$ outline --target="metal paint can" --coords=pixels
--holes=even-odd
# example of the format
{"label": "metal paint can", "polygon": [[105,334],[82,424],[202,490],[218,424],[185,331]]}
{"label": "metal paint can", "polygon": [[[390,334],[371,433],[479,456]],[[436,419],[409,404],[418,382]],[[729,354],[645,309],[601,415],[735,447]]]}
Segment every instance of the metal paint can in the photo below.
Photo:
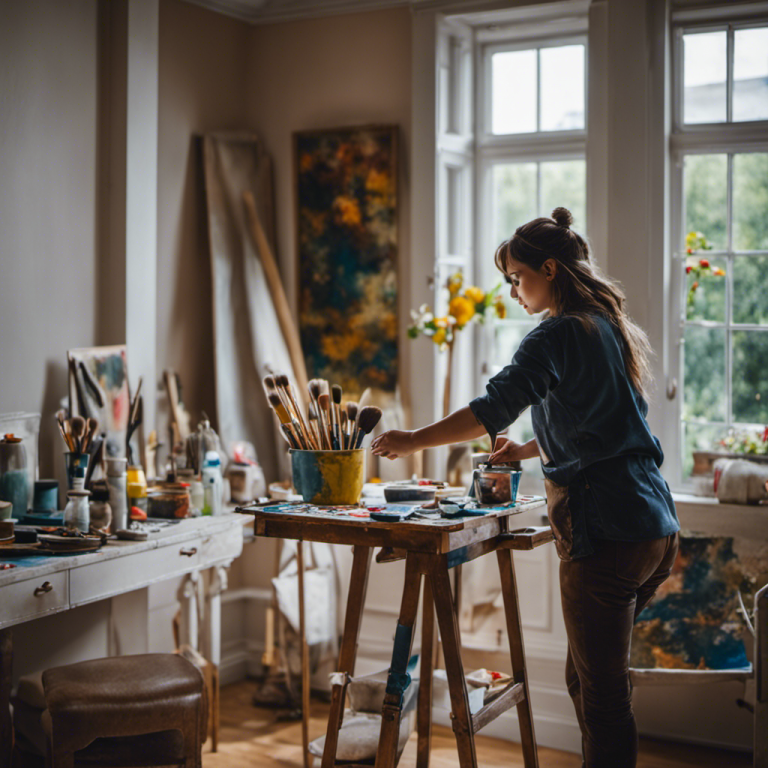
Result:
{"label": "metal paint can", "polygon": [[364,480],[364,467],[365,449],[334,451],[293,450],[289,451],[291,456],[293,484],[306,502],[324,506],[357,504],[361,497]]}
{"label": "metal paint can", "polygon": [[473,481],[474,495],[479,503],[485,505],[502,504],[515,502],[522,472],[519,466],[519,462],[515,462],[516,466],[493,466],[481,465],[473,471]]}

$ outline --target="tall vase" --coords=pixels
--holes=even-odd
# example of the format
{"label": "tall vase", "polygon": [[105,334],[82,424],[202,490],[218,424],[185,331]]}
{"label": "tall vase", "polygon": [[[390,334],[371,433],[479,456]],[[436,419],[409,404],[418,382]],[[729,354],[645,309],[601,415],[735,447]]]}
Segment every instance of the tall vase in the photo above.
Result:
{"label": "tall vase", "polygon": [[443,418],[447,417],[450,412],[451,380],[452,371],[453,349],[454,342],[452,340],[448,345],[447,359],[443,397]]}

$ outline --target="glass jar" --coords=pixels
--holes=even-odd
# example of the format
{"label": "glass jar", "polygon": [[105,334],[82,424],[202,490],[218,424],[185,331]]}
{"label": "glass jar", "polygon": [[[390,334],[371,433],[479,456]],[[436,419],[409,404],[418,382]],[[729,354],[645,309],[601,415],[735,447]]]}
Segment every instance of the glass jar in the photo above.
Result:
{"label": "glass jar", "polygon": [[75,528],[84,533],[88,533],[90,525],[90,520],[89,499],[91,495],[90,491],[75,489],[67,492],[68,501],[64,511],[63,519],[65,527]]}
{"label": "glass jar", "polygon": [[12,503],[12,517],[16,519],[26,516],[30,490],[26,451],[21,439],[9,433],[0,442],[0,499]]}

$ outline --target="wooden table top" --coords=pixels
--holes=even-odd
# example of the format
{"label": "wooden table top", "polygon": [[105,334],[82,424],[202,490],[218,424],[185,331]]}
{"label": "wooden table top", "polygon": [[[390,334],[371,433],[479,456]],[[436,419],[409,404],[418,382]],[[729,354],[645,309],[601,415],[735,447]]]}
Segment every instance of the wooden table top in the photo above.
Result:
{"label": "wooden table top", "polygon": [[[286,504],[269,507],[248,506],[238,507],[236,511],[254,516],[255,535],[331,543],[371,546],[388,546],[430,553],[444,553],[474,543],[496,537],[507,530],[507,521],[510,517],[547,504],[543,496],[519,496],[514,505],[487,508],[484,515],[470,515],[451,519],[439,517],[432,519],[413,518],[405,520],[380,522],[364,516],[367,508],[324,508],[307,505],[292,508]],[[393,504],[378,505],[390,510],[400,510],[414,505]]]}

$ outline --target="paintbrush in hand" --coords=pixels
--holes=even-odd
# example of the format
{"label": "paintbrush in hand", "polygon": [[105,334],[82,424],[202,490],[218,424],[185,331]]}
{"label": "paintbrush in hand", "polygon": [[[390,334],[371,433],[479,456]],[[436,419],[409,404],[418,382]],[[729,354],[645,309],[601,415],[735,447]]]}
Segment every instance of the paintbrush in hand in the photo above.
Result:
{"label": "paintbrush in hand", "polygon": [[358,434],[354,448],[356,449],[360,448],[364,438],[367,434],[371,433],[378,423],[382,415],[381,409],[375,406],[366,406],[360,410],[358,418]]}

